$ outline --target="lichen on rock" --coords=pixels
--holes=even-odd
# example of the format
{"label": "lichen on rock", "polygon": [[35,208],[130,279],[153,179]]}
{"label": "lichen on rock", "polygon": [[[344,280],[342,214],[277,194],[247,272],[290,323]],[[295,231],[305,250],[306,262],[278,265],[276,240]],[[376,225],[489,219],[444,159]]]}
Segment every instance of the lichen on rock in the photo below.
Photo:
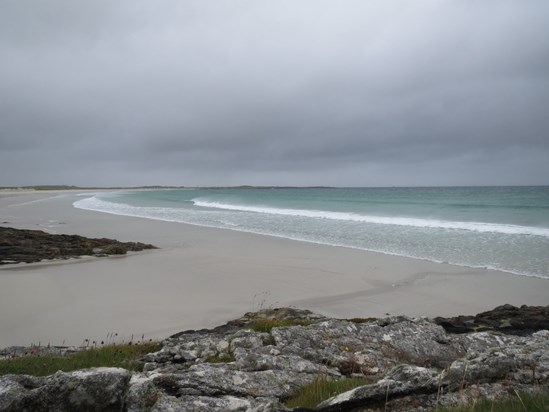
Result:
{"label": "lichen on rock", "polygon": [[[306,385],[319,379],[338,380],[354,377],[367,378],[367,384],[325,400],[315,408],[319,411],[378,410],[406,411],[421,408],[426,411],[436,409],[437,405],[450,405],[472,399],[503,396],[510,391],[549,391],[549,330],[536,330],[526,335],[521,328],[519,336],[492,330],[459,334],[448,333],[441,322],[423,318],[393,317],[358,322],[349,320],[332,319],[296,309],[273,309],[247,314],[242,318],[211,330],[181,332],[164,340],[159,351],[144,355],[144,372],[134,372],[113,368],[99,368],[67,373],[62,372],[43,378],[13,375],[0,377],[0,411],[100,411],[282,411],[289,410],[283,403]],[[286,314],[292,321],[286,326],[273,326],[268,333],[251,329],[255,318],[283,320]]]}

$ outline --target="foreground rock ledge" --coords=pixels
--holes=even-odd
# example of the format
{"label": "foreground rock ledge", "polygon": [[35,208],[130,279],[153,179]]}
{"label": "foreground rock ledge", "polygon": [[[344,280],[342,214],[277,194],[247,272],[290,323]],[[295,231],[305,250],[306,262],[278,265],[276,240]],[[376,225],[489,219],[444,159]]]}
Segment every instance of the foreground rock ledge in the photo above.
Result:
{"label": "foreground rock ledge", "polygon": [[45,259],[65,259],[83,256],[101,256],[125,254],[129,251],[141,251],[147,249],[156,249],[153,245],[136,242],[120,242],[116,240],[103,238],[99,239],[88,238],[76,235],[65,235],[51,234],[38,230],[28,230],[0,227],[0,265],[14,263],[27,263],[38,262]]}
{"label": "foreground rock ledge", "polygon": [[[316,411],[386,411],[435,410],[438,405],[453,405],[481,398],[501,398],[519,391],[548,393],[549,389],[549,331],[531,327],[528,335],[521,328],[520,335],[490,330],[453,334],[444,329],[445,320],[401,317],[343,320],[326,318],[305,310],[282,308],[250,313],[239,319],[214,329],[182,332],[163,341],[161,350],[144,356],[144,372],[131,372],[117,368],[98,368],[67,373],[60,372],[43,378],[11,375],[0,377],[0,411],[288,411],[283,402],[301,387],[317,378],[340,379],[350,376],[367,377],[371,383],[327,400],[316,407]],[[548,314],[549,307],[514,307],[506,305],[484,314],[494,320],[500,315],[527,313]],[[297,326],[274,327],[270,332],[256,332],[249,327],[259,319],[282,319]],[[452,327],[457,322],[455,318],[445,321]],[[535,323],[539,324],[539,316],[535,316]],[[9,348],[0,354],[10,354]]]}

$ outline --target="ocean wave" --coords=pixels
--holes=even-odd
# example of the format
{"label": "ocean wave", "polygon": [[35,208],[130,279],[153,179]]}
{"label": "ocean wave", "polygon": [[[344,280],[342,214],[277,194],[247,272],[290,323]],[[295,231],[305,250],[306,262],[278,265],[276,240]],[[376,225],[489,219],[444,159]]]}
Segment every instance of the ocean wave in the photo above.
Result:
{"label": "ocean wave", "polygon": [[[182,223],[205,227],[211,227],[270,236],[338,247],[343,247],[442,263],[447,263],[460,266],[498,270],[518,275],[546,278],[549,276],[544,269],[528,268],[505,264],[505,262],[486,262],[475,259],[470,260],[463,256],[459,260],[446,254],[428,253],[412,249],[404,250],[381,244],[364,244],[349,242],[339,238],[326,238],[322,233],[299,233],[276,229],[272,226],[264,227],[249,225],[250,216],[244,214],[238,219],[234,220],[238,215],[230,211],[268,213],[301,217],[306,213],[308,217],[312,217],[320,219],[342,219],[349,220],[348,215],[355,221],[380,223],[375,216],[365,216],[354,214],[333,212],[269,208],[246,206],[205,201],[198,198],[191,200],[195,205],[215,209],[208,211],[195,208],[186,209],[166,207],[136,206],[107,200],[112,195],[100,193],[90,197],[73,202],[74,207],[82,209],[119,215]],[[389,218],[389,225],[402,225],[432,228],[440,228],[441,226],[427,226],[427,223],[440,222],[421,219],[409,219],[380,217],[384,221]],[[458,222],[442,222],[446,226],[453,226],[466,231]],[[465,231],[462,236],[483,236],[470,234]],[[477,232],[492,232],[485,227]],[[533,239],[522,237],[524,241],[538,241]],[[391,230],[393,234],[401,231]],[[514,230],[511,234],[518,234]],[[464,224],[471,225],[470,221]],[[526,227],[525,229],[538,229]],[[380,231],[385,232],[382,227]]]}
{"label": "ocean wave", "polygon": [[101,212],[124,216],[137,217],[161,220],[177,222],[178,220],[170,216],[169,210],[168,208],[154,207],[148,207],[134,206],[122,203],[109,202],[101,199],[97,195],[95,196],[79,200],[73,203],[74,207],[85,210]]}
{"label": "ocean wave", "polygon": [[364,215],[352,213],[315,210],[295,209],[240,205],[203,200],[199,199],[192,199],[193,204],[200,207],[236,211],[311,218],[356,222],[387,225],[407,226],[421,228],[460,230],[488,233],[497,233],[515,235],[531,235],[536,236],[549,237],[549,228],[544,228],[494,223],[449,221],[430,219],[403,217],[391,217],[368,215]]}

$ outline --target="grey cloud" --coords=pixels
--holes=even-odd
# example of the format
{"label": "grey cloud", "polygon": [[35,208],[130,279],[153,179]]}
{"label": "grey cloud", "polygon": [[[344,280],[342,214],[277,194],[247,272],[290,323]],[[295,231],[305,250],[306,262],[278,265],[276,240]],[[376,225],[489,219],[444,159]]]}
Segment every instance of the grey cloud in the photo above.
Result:
{"label": "grey cloud", "polygon": [[0,3],[0,125],[0,162],[2,169],[0,185],[52,183],[91,185],[170,184],[333,184],[348,185],[459,184],[548,183],[549,169],[540,159],[549,158],[549,31],[544,18],[549,12],[548,2],[489,1],[449,3],[392,1],[382,2],[356,1],[169,1],[158,3],[130,0],[85,2],[19,0]]}

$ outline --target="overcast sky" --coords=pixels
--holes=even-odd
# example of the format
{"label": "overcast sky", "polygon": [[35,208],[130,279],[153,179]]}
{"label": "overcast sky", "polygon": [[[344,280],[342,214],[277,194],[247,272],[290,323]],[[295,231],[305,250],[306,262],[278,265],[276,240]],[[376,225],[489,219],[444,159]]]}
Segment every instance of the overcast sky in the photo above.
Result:
{"label": "overcast sky", "polygon": [[397,186],[497,184],[549,184],[549,1],[545,0],[447,0],[328,0],[165,0],[161,1],[121,0],[0,0],[0,185],[68,184],[75,185],[292,185]]}

